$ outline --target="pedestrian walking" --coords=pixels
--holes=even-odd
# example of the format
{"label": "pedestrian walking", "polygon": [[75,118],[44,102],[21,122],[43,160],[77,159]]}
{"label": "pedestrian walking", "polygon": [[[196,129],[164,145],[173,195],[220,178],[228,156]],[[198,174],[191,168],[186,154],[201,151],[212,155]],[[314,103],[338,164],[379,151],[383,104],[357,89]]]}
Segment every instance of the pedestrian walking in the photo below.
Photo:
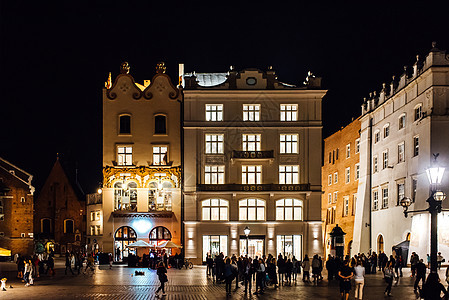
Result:
{"label": "pedestrian walking", "polygon": [[422,280],[422,285],[425,281],[426,277],[426,266],[423,262],[423,258],[422,260],[421,258],[416,266],[416,277],[414,285],[414,290],[416,293],[420,285],[418,285],[421,280]]}
{"label": "pedestrian walking", "polygon": [[[427,282],[423,284],[422,290],[420,293],[420,297],[425,300],[445,299],[449,299],[449,294],[445,287],[440,282],[440,281],[439,277],[437,273],[430,273],[426,281]],[[441,298],[441,297],[442,292],[444,296],[444,298]]]}
{"label": "pedestrian walking", "polygon": [[313,283],[318,282],[319,278],[320,270],[320,262],[316,253],[313,257],[312,261],[312,265]]}
{"label": "pedestrian walking", "polygon": [[25,260],[24,263],[24,272],[23,279],[25,283],[25,286],[30,286],[30,275],[32,271],[32,265],[31,260]]}
{"label": "pedestrian walking", "polygon": [[349,266],[349,260],[345,260],[343,265],[339,272],[338,271],[338,275],[340,279],[340,291],[341,299],[344,300],[348,300],[350,291],[351,289],[351,279],[354,275],[352,270]]}
{"label": "pedestrian walking", "polygon": [[307,253],[304,258],[302,263],[303,273],[303,282],[308,282],[308,283],[312,282],[310,280],[310,263]]}
{"label": "pedestrian walking", "polygon": [[161,260],[158,265],[156,275],[157,273],[160,282],[160,286],[159,287],[156,291],[156,297],[159,297],[159,293],[162,289],[162,296],[166,296],[165,289],[165,284],[168,280],[167,274],[167,270],[165,267],[163,262]]}
{"label": "pedestrian walking", "polygon": [[72,274],[73,276],[74,274],[74,273],[71,266],[72,263],[71,254],[68,250],[66,253],[65,271],[65,275],[67,275],[67,269],[69,269],[69,270]]}
{"label": "pedestrian walking", "polygon": [[365,269],[362,265],[362,262],[358,259],[356,265],[354,269],[355,277],[354,275],[355,289],[355,299],[362,299],[363,297],[364,278],[365,276]]}
{"label": "pedestrian walking", "polygon": [[394,273],[393,269],[392,262],[388,262],[387,266],[385,267],[384,274],[384,278],[387,284],[387,286],[384,293],[385,293],[386,296],[391,296],[391,290],[393,281]]}
{"label": "pedestrian walking", "polygon": [[416,266],[419,262],[419,256],[414,252],[413,251],[410,259],[411,269],[411,277],[415,276],[416,274]]}
{"label": "pedestrian walking", "polygon": [[293,267],[292,272],[293,281],[296,282],[297,278],[298,270],[298,261],[295,257],[294,255],[292,258],[292,263]]}

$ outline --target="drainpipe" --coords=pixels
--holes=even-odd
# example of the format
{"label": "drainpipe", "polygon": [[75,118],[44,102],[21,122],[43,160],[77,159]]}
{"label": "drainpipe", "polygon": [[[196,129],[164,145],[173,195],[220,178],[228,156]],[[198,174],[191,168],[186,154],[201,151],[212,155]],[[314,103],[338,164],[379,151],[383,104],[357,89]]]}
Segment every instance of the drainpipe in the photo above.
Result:
{"label": "drainpipe", "polygon": [[185,177],[184,170],[184,131],[183,127],[184,121],[184,95],[182,86],[179,87],[181,93],[180,114],[181,112],[180,121],[180,128],[181,132],[180,136],[181,150],[181,242],[183,247],[181,251],[183,255],[184,258],[185,256],[185,229],[184,218],[185,212],[184,185],[184,175]]}
{"label": "drainpipe", "polygon": [[369,187],[369,239],[369,249],[373,250],[372,249],[372,180],[373,148],[372,138],[373,124],[373,119],[374,118],[370,117],[369,124],[369,134],[368,138],[369,150],[369,181],[368,189]]}

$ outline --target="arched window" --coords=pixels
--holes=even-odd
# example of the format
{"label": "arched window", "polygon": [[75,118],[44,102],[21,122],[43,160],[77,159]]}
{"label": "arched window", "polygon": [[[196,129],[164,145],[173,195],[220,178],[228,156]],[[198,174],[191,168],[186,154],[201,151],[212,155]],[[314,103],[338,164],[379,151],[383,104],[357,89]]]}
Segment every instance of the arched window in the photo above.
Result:
{"label": "arched window", "polygon": [[129,115],[121,115],[119,118],[119,133],[122,134],[131,134],[131,116]]}
{"label": "arched window", "polygon": [[41,233],[50,234],[51,232],[51,220],[48,218],[44,218],[42,219],[41,220]]}
{"label": "arched window", "polygon": [[400,116],[398,120],[398,130],[400,130],[404,128],[405,128],[406,122],[406,115],[405,113],[401,115]]}
{"label": "arched window", "polygon": [[303,219],[302,214],[302,202],[303,201],[295,199],[288,198],[284,199],[281,199],[276,201],[276,220],[301,220]]}
{"label": "arched window", "polygon": [[229,203],[227,200],[219,199],[210,199],[202,201],[202,220],[207,221],[223,221],[228,220],[228,211]]}
{"label": "arched window", "polygon": [[170,241],[172,237],[172,236],[169,230],[165,227],[161,226],[157,226],[150,231],[149,236],[150,245],[155,246],[159,245],[161,242],[166,241]]}
{"label": "arched window", "polygon": [[249,221],[254,220],[261,221],[265,220],[265,202],[264,200],[254,199],[245,199],[239,201],[239,220],[244,221],[248,220]]}
{"label": "arched window", "polygon": [[410,243],[411,237],[411,233],[409,233],[411,232],[407,233],[406,237],[406,241],[409,241]]}
{"label": "arched window", "polygon": [[74,221],[70,219],[66,219],[65,221],[64,219],[64,233],[69,234],[73,234],[74,232]]}
{"label": "arched window", "polygon": [[378,253],[383,252],[384,252],[384,240],[382,235],[381,234],[378,236],[377,243],[377,247]]}
{"label": "arched window", "polygon": [[166,116],[162,115],[156,115],[154,119],[155,121],[155,134],[166,134]]}
{"label": "arched window", "polygon": [[128,257],[129,253],[134,253],[134,250],[127,247],[127,245],[131,244],[137,240],[137,235],[134,229],[128,226],[123,226],[119,228],[118,228],[114,235],[115,251],[115,260],[118,261],[122,261],[123,259]]}
{"label": "arched window", "polygon": [[122,186],[123,188],[123,183],[121,182],[116,182],[114,185],[114,206],[115,210],[119,210],[122,209],[122,203],[123,191]]}

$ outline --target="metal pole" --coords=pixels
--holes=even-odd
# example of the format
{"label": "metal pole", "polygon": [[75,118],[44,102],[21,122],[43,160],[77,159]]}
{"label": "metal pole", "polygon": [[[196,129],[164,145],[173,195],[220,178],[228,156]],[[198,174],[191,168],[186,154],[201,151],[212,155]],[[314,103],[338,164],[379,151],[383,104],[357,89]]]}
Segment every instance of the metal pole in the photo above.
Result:
{"label": "metal pole", "polygon": [[248,247],[249,247],[248,235],[246,235],[246,251],[247,257],[249,255],[249,251]]}
{"label": "metal pole", "polygon": [[431,246],[430,261],[431,265],[430,270],[431,268],[431,273],[437,273],[437,260],[438,244],[437,225],[438,208],[437,210],[436,200],[434,200],[433,197],[429,198],[429,209],[431,216],[431,225],[430,240]]}

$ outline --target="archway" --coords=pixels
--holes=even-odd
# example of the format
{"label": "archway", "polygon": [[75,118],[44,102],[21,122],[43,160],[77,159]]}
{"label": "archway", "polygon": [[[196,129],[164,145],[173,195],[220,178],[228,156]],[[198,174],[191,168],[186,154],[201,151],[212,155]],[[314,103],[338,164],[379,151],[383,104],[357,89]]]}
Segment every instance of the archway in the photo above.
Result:
{"label": "archway", "polygon": [[129,249],[127,246],[137,240],[137,235],[134,229],[128,226],[123,226],[118,228],[116,232],[114,237],[115,251],[115,261],[122,261],[127,259],[130,253],[135,254],[135,249]]}
{"label": "archway", "polygon": [[384,241],[382,233],[381,235],[380,233],[377,239],[377,249],[378,253],[384,252]]}

